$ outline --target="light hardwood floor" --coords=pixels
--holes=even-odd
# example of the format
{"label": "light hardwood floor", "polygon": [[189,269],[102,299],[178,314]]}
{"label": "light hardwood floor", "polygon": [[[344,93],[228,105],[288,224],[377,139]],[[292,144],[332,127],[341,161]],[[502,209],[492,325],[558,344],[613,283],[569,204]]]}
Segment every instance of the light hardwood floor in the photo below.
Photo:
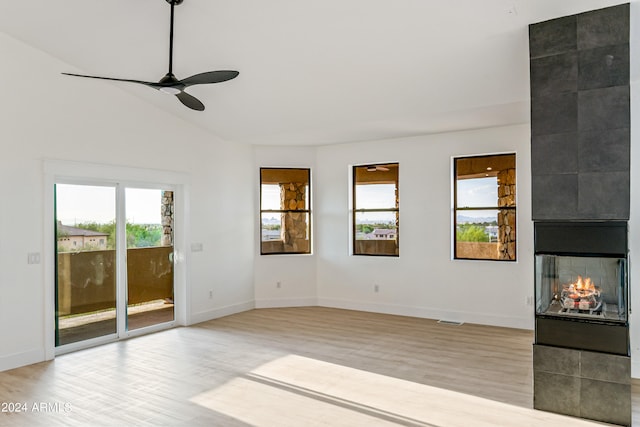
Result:
{"label": "light hardwood floor", "polygon": [[[593,426],[602,424],[532,410],[531,331],[465,324],[460,326],[440,324],[432,320],[316,307],[254,310],[188,327],[174,329],[60,356],[54,360],[0,373],[0,409],[11,410],[0,414],[0,426],[115,426],[136,425],[159,426],[392,426]],[[636,382],[633,395],[634,421],[640,422],[640,390]],[[16,412],[15,403],[27,412]]]}

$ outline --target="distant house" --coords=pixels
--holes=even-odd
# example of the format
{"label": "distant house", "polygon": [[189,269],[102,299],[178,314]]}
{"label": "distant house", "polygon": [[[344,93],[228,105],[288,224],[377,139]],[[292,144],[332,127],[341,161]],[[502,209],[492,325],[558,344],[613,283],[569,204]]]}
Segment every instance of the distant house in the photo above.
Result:
{"label": "distant house", "polygon": [[489,241],[492,242],[497,242],[498,240],[498,227],[497,225],[493,225],[491,226],[487,226],[485,227],[485,231],[489,237]]}
{"label": "distant house", "polygon": [[281,230],[278,229],[274,230],[266,229],[262,229],[262,241],[281,240],[282,238],[281,234]]}
{"label": "distant house", "polygon": [[373,239],[380,240],[391,240],[395,239],[396,235],[396,230],[392,229],[374,229],[374,231],[369,234],[373,235]]}
{"label": "distant house", "polygon": [[108,234],[103,233],[71,226],[64,225],[58,220],[57,229],[58,241],[58,246],[61,250],[66,251],[80,250],[85,248],[100,249],[107,249],[107,242]]}

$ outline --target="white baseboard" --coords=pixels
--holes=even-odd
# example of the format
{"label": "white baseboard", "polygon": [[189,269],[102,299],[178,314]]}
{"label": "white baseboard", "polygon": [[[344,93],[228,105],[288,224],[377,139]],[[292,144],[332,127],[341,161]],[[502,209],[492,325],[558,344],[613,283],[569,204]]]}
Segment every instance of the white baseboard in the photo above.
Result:
{"label": "white baseboard", "polygon": [[318,298],[318,306],[354,310],[431,319],[470,323],[502,327],[533,330],[534,326],[533,315],[531,318],[520,317],[500,316],[481,313],[460,312],[418,307],[383,304],[372,302],[366,302],[328,298]]}
{"label": "white baseboard", "polygon": [[255,301],[255,308],[276,308],[297,307],[318,306],[318,302],[316,298],[281,298],[279,299],[259,299]]}
{"label": "white baseboard", "polygon": [[18,353],[12,354],[0,357],[0,372],[28,365],[45,361],[45,353],[44,348]]}
{"label": "white baseboard", "polygon": [[192,325],[199,323],[242,312],[251,310],[255,308],[255,304],[253,301],[237,304],[236,304],[196,313],[191,313],[190,320],[187,326]]}
{"label": "white baseboard", "polygon": [[253,302],[248,302],[192,314],[190,325],[253,309],[319,306],[379,313],[451,321],[522,329],[533,330],[533,317],[529,318],[502,316],[479,313],[459,312],[419,307],[405,306],[328,298],[287,298],[257,299]]}

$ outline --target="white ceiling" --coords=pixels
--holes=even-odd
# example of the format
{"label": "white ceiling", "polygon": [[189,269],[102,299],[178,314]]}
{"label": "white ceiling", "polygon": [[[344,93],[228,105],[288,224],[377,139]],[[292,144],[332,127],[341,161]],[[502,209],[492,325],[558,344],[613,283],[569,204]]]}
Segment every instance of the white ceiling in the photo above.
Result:
{"label": "white ceiling", "polygon": [[[239,78],[219,84],[194,86],[186,90],[207,105],[204,112],[193,111],[158,91],[134,84],[76,78],[79,91],[90,85],[108,85],[130,93],[227,140],[257,144],[318,145],[389,138],[528,122],[529,112],[528,24],[622,3],[618,0],[343,0],[186,0],[176,8],[173,71],[179,79],[202,72],[223,69],[239,70]],[[0,30],[70,65],[59,71],[151,81],[157,81],[168,71],[169,4],[164,0],[4,0],[0,1]]]}

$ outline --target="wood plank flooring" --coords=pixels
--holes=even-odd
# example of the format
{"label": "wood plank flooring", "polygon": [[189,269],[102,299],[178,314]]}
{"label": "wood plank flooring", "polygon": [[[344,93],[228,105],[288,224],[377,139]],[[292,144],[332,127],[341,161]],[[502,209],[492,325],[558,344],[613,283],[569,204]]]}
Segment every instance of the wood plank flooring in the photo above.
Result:
{"label": "wood plank flooring", "polygon": [[[90,321],[75,320],[75,324],[71,326],[60,328],[59,335],[59,345],[64,345],[116,333],[117,328],[115,311],[108,314],[104,320]],[[161,305],[154,309],[131,313],[128,316],[128,330],[132,331],[138,329],[158,324],[170,322],[174,320],[174,314],[173,303],[165,305]],[[85,316],[90,318],[92,316]]]}
{"label": "wood plank flooring", "polygon": [[[60,356],[54,360],[0,373],[0,412],[0,426],[261,426],[430,426],[594,426],[603,424],[532,410],[531,331],[465,324],[460,326],[440,324],[433,320],[315,307],[253,310],[189,327],[178,328]],[[633,394],[634,423],[640,423],[640,383],[634,381]]]}

